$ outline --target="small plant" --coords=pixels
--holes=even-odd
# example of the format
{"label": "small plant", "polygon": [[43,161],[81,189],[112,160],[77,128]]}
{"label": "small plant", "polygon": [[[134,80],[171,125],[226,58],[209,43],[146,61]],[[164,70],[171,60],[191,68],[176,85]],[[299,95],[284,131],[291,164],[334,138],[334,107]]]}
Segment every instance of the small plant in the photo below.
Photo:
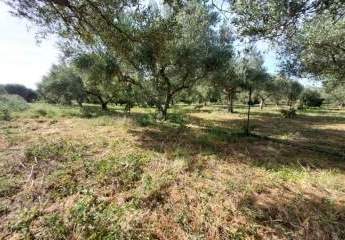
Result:
{"label": "small plant", "polygon": [[9,121],[12,119],[11,114],[13,112],[23,111],[24,110],[28,108],[29,106],[25,100],[19,96],[15,95],[4,94],[0,95],[0,120]]}
{"label": "small plant", "polygon": [[11,224],[10,229],[11,231],[20,233],[24,235],[25,237],[25,239],[31,239],[30,226],[33,221],[40,215],[40,213],[37,208],[32,208],[30,209],[23,209],[20,214],[15,221]]}
{"label": "small plant", "polygon": [[137,121],[138,122],[140,126],[145,127],[153,124],[154,123],[154,119],[152,115],[147,114],[145,115],[144,115],[138,118]]}
{"label": "small plant", "polygon": [[37,109],[35,112],[37,115],[42,116],[44,117],[48,115],[48,114],[47,110],[43,109]]}
{"label": "small plant", "polygon": [[90,108],[85,107],[81,107],[80,110],[81,117],[85,118],[89,118],[93,117],[92,110],[91,112]]}
{"label": "small plant", "polygon": [[186,124],[188,119],[187,118],[184,114],[178,113],[173,113],[175,114],[170,114],[169,119],[170,122],[177,124],[182,125]]}
{"label": "small plant", "polygon": [[3,197],[7,197],[11,196],[15,194],[19,188],[16,184],[16,182],[7,178],[3,177],[0,177],[0,198]]}
{"label": "small plant", "polygon": [[135,183],[140,180],[143,172],[143,168],[144,162],[141,156],[132,154],[124,157],[113,156],[103,160],[97,162],[96,167],[98,178],[102,183],[109,184],[114,184],[121,188],[128,189],[132,188]]}
{"label": "small plant", "polygon": [[[59,161],[74,160],[80,157],[80,153],[81,149],[78,149],[76,145],[73,144],[63,140],[57,140],[59,141],[54,141],[43,144],[42,143],[34,145],[30,147],[25,150],[25,156],[27,160],[33,162],[31,161],[39,162],[43,161],[48,162],[53,160],[55,161]],[[46,140],[42,140],[43,143]]]}
{"label": "small plant", "polygon": [[285,118],[295,118],[297,115],[296,110],[292,108],[293,109],[287,109],[289,110],[285,109],[281,109],[280,111],[281,115]]}
{"label": "small plant", "polygon": [[11,116],[10,111],[7,109],[3,109],[1,110],[0,111],[0,120],[9,121],[10,121],[12,117]]}
{"label": "small plant", "polygon": [[[150,239],[146,232],[145,234],[139,230],[133,230],[126,222],[125,214],[132,210],[133,207],[131,203],[120,206],[100,199],[95,195],[91,193],[87,193],[77,202],[71,210],[71,214],[69,218],[70,223],[74,226],[75,230],[80,233],[81,239],[142,239]],[[126,223],[126,229],[121,228]]]}
{"label": "small plant", "polygon": [[81,188],[77,185],[79,184],[77,172],[72,167],[66,166],[52,173],[52,174],[47,177],[48,188],[51,194],[55,197],[65,197],[75,193]]}
{"label": "small plant", "polygon": [[44,229],[42,233],[45,235],[46,239],[50,239],[61,240],[68,239],[68,235],[69,231],[67,227],[64,223],[63,219],[59,214],[55,213],[47,215],[46,214],[43,218],[43,223]]}

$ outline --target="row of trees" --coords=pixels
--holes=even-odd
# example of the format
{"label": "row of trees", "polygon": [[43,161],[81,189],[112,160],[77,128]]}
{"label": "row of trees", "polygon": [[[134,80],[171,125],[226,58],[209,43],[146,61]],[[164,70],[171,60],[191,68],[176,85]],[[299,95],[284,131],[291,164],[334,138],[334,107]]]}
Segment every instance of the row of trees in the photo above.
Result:
{"label": "row of trees", "polygon": [[4,85],[0,85],[0,95],[7,94],[20,96],[28,102],[33,102],[37,100],[39,96],[38,96],[37,92],[31,89],[19,84],[6,84]]}
{"label": "row of trees", "polygon": [[[233,112],[233,101],[240,90],[245,91],[247,95],[248,111],[255,98],[260,99],[262,107],[268,98],[279,100],[283,98],[291,108],[302,90],[301,84],[287,79],[289,75],[303,75],[322,79],[327,90],[332,96],[341,96],[344,89],[344,71],[342,67],[345,60],[344,41],[345,32],[343,13],[345,9],[341,0],[331,1],[322,0],[288,1],[271,0],[263,1],[256,0],[252,1],[227,1],[219,6],[217,1],[198,0],[188,1],[173,0],[159,1],[109,1],[87,0],[74,1],[66,0],[15,0],[8,3],[18,16],[27,18],[41,27],[42,32],[58,34],[62,40],[64,56],[64,64],[53,68],[51,72],[40,85],[40,92],[48,101],[70,103],[73,99],[80,103],[86,98],[92,101],[98,101],[105,110],[109,102],[125,102],[128,110],[135,103],[147,104],[155,106],[163,118],[167,118],[167,112],[171,104],[179,98],[189,98],[196,94],[199,99],[214,98],[224,93],[229,103],[229,110]],[[278,76],[270,76],[264,68],[262,58],[251,43],[237,54],[237,39],[254,40],[259,37],[267,39],[279,44],[283,59],[282,74]],[[57,89],[62,89],[67,93],[62,96],[50,93]],[[69,87],[61,87],[67,83]]]}
{"label": "row of trees", "polygon": [[[167,95],[159,102],[158,110],[166,117],[163,107],[167,110],[170,105],[176,102],[207,104],[209,102],[227,102],[229,112],[234,112],[234,102],[248,90],[249,98],[242,99],[242,102],[251,104],[259,103],[262,110],[268,99],[278,105],[283,102],[292,108],[298,99],[301,105],[310,107],[321,106],[323,100],[320,95],[316,90],[304,89],[300,83],[279,75],[275,76],[268,75],[262,65],[263,64],[262,57],[257,52],[253,52],[250,59],[242,59],[234,63],[230,54],[228,59],[223,61],[225,64],[216,69],[203,78],[201,78],[191,86],[186,86],[178,91],[170,96],[167,103],[165,102]],[[52,67],[48,75],[44,77],[38,87],[38,91],[43,98],[51,103],[71,104],[74,100],[81,106],[83,102],[88,102],[99,103],[103,110],[107,110],[108,103],[118,103],[126,105],[126,110],[129,110],[135,104],[143,106],[157,106],[155,101],[152,101],[154,94],[160,91],[161,85],[157,82],[151,82],[149,87],[144,88],[140,85],[125,81],[121,81],[122,76],[118,76],[116,61],[110,55],[102,54],[91,53],[87,54],[77,55],[69,64],[63,63]]]}

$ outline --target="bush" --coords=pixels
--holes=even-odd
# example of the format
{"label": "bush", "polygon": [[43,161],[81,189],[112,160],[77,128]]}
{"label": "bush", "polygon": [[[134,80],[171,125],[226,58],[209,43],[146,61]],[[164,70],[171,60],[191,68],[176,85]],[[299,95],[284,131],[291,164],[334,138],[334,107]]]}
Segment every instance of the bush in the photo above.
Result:
{"label": "bush", "polygon": [[44,109],[37,109],[35,112],[40,116],[47,116],[48,112]]}
{"label": "bush", "polygon": [[300,100],[303,106],[310,107],[320,107],[322,104],[324,100],[321,96],[320,93],[314,90],[306,89],[302,94]]}
{"label": "bush", "polygon": [[8,121],[12,120],[10,119],[12,118],[10,113],[8,109],[2,109],[0,112],[0,120]]}
{"label": "bush", "polygon": [[155,120],[153,116],[151,115],[145,115],[140,117],[137,119],[137,123],[138,122],[140,126],[145,127],[153,124]]}
{"label": "bush", "polygon": [[0,95],[7,94],[7,92],[4,86],[2,85],[0,85]]}
{"label": "bush", "polygon": [[291,109],[285,110],[287,109],[281,109],[280,112],[281,113],[283,117],[288,118],[294,118],[298,115],[297,114],[295,109]]}
{"label": "bush", "polygon": [[11,112],[23,111],[29,107],[28,103],[21,97],[16,95],[2,94],[4,95],[0,95],[0,119],[3,120],[10,120],[11,116]]}
{"label": "bush", "polygon": [[178,125],[183,125],[187,123],[188,121],[187,116],[183,114],[179,113],[173,113],[169,115],[169,120],[171,123],[180,124]]}

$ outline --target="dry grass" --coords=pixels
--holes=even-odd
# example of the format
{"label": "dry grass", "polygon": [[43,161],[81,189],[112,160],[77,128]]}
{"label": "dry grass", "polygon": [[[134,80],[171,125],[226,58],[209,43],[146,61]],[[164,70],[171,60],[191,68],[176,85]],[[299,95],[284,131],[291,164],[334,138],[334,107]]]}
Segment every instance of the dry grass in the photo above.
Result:
{"label": "dry grass", "polygon": [[176,107],[171,122],[156,122],[148,115],[152,110],[136,108],[130,117],[115,109],[110,115],[95,111],[87,118],[76,108],[68,108],[37,104],[27,111],[16,115],[12,121],[0,123],[0,238],[5,239],[345,239],[345,176],[343,159],[336,154],[319,152],[312,149],[326,147],[334,152],[344,151],[345,133],[345,112],[329,110],[305,112],[292,120],[280,118],[275,109],[262,111],[255,109],[252,123],[254,133],[271,138],[246,137],[242,132],[244,117],[241,108],[237,114],[228,114],[218,107],[208,107],[197,110],[187,107]]}

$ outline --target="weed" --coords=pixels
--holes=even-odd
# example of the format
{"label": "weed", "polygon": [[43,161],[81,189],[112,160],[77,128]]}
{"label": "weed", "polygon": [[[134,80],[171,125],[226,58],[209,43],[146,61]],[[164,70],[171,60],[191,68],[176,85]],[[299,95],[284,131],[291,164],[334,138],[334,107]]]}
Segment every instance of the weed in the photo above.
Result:
{"label": "weed", "polygon": [[10,226],[10,230],[16,232],[23,234],[26,237],[24,238],[30,239],[32,238],[32,234],[30,229],[31,223],[41,215],[41,214],[38,209],[34,207],[35,208],[31,208],[23,209],[16,219]]}
{"label": "weed", "polygon": [[281,109],[280,111],[281,115],[285,118],[295,118],[297,115],[296,110],[294,109],[285,110],[287,109]]}
{"label": "weed", "polygon": [[34,162],[46,161],[44,162],[53,161],[60,161],[75,160],[81,158],[81,151],[77,151],[80,150],[77,146],[62,139],[49,142],[43,139],[40,140],[41,143],[31,146],[25,149],[25,157],[27,161]]}
{"label": "weed", "polygon": [[131,205],[125,205],[120,207],[113,203],[110,203],[100,199],[92,193],[87,193],[79,200],[71,210],[71,214],[69,220],[75,227],[75,231],[79,232],[79,233],[83,239],[117,239],[121,240],[130,239],[152,239],[147,233],[135,230],[132,228],[123,229],[120,223],[125,221],[125,216],[132,211]]}
{"label": "weed", "polygon": [[97,162],[95,168],[96,168],[97,178],[101,183],[106,184],[113,184],[118,187],[122,189],[129,189],[133,187],[136,182],[140,180],[143,172],[144,160],[140,155],[131,154],[124,157],[112,156]]}
{"label": "weed", "polygon": [[40,235],[45,239],[63,240],[68,239],[68,237],[70,233],[70,231],[66,225],[63,220],[63,218],[60,214],[56,213],[51,213],[53,214],[48,214],[43,216],[42,225],[42,230],[40,231]]}
{"label": "weed", "polygon": [[9,197],[13,195],[20,189],[16,182],[12,179],[11,179],[4,177],[0,177],[0,198],[3,197]]}
{"label": "weed", "polygon": [[79,185],[80,183],[77,178],[78,177],[76,172],[73,168],[69,166],[65,166],[65,167],[54,172],[50,175],[48,176],[47,183],[50,195],[54,198],[59,197],[66,197],[75,193],[79,190],[80,186]]}
{"label": "weed", "polygon": [[308,172],[307,172],[303,169],[300,168],[300,169],[292,167],[291,167],[284,166],[279,168],[273,172],[273,176],[286,182],[296,182],[304,179],[308,176]]}
{"label": "weed", "polygon": [[0,217],[2,217],[4,215],[8,214],[10,211],[9,207],[7,205],[0,203]]}
{"label": "weed", "polygon": [[9,121],[13,118],[12,117],[9,110],[7,109],[4,109],[0,110],[0,120]]}

